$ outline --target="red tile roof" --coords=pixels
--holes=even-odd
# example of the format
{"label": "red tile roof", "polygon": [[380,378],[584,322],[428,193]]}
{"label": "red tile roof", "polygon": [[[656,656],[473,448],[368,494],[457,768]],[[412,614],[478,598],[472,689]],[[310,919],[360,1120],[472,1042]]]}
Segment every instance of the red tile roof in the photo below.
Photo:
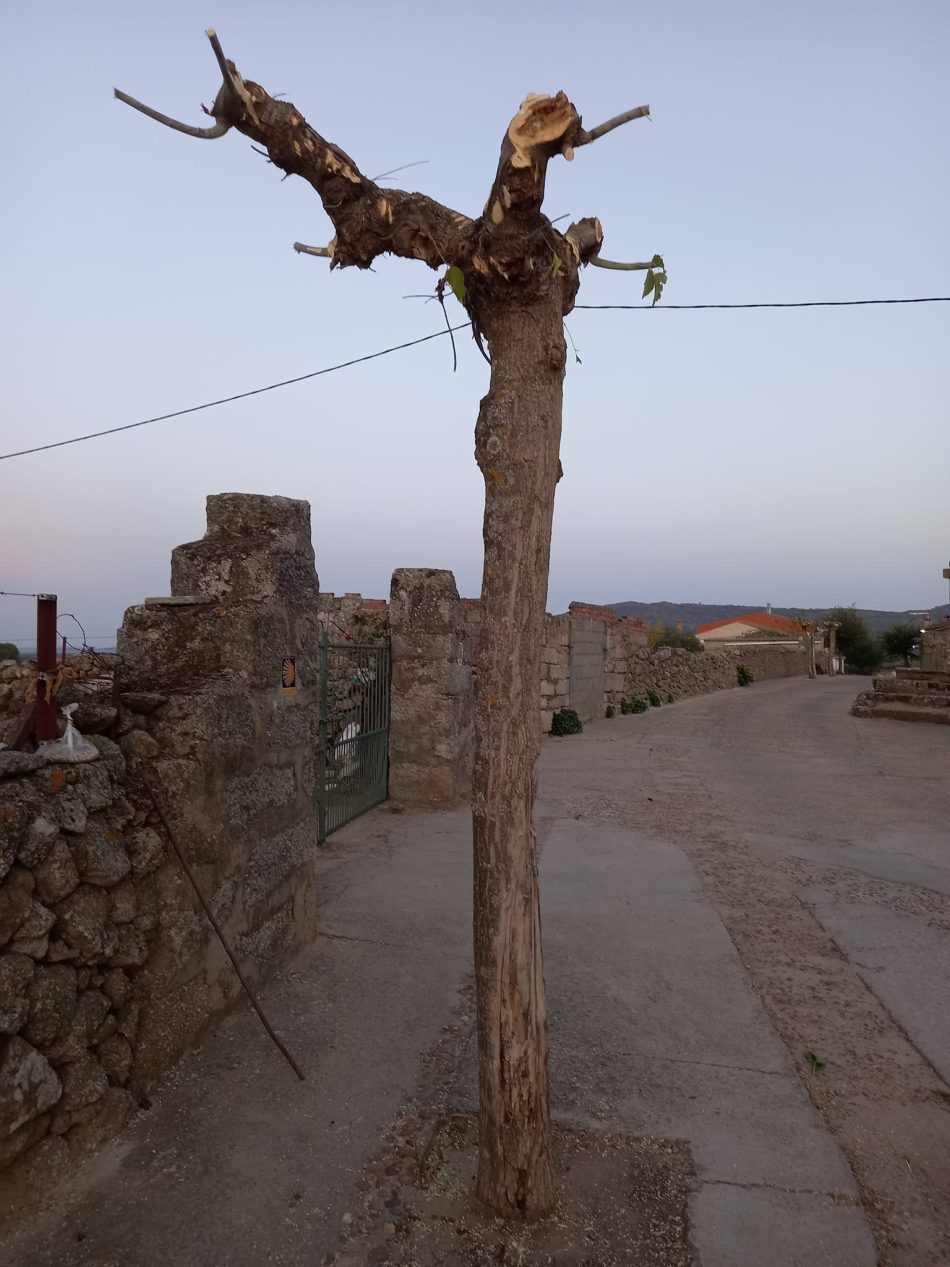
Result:
{"label": "red tile roof", "polygon": [[736,623],[744,623],[767,631],[799,636],[803,631],[802,622],[795,618],[780,616],[768,613],[748,613],[704,624],[697,627],[696,634],[703,634]]}

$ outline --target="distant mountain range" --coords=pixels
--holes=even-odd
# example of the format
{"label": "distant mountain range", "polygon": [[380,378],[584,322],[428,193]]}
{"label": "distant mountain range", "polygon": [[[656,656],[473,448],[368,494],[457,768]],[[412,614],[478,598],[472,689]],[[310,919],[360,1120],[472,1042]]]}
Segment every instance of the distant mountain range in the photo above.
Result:
{"label": "distant mountain range", "polygon": [[[650,625],[658,623],[674,628],[681,619],[685,631],[694,632],[699,625],[727,619],[747,613],[767,611],[764,606],[744,606],[732,604],[678,603],[666,602],[648,603],[628,601],[606,605],[614,608],[618,616],[639,616]],[[919,613],[908,611],[888,611],[868,609],[856,609],[865,620],[872,631],[882,631],[899,622],[919,620]],[[786,608],[773,606],[772,614],[795,617],[802,617],[807,620],[819,620],[828,613],[829,608]],[[950,603],[929,609],[935,622],[950,615]]]}

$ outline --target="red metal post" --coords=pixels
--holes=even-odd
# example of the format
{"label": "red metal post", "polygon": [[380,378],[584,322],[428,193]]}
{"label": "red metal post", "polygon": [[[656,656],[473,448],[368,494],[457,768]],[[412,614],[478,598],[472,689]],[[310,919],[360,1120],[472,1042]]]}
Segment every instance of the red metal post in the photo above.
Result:
{"label": "red metal post", "polygon": [[[48,594],[37,596],[37,667],[40,674],[56,672],[56,648],[57,596]],[[46,681],[41,677],[37,682],[36,703],[36,739],[38,743],[57,738],[57,728],[55,704],[48,695]]]}

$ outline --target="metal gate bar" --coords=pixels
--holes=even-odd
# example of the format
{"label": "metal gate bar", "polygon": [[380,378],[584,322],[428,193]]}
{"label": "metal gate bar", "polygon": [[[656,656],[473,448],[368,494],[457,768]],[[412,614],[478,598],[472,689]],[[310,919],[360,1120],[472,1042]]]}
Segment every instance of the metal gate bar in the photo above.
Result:
{"label": "metal gate bar", "polygon": [[388,792],[388,764],[390,649],[387,644],[330,643],[324,633],[320,646],[320,726],[318,760],[318,798],[319,842],[386,799]]}

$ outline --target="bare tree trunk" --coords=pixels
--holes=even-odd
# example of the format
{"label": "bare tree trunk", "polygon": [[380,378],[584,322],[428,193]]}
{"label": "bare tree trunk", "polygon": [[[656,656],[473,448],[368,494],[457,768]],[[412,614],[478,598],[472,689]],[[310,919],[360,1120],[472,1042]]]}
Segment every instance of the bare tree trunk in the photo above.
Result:
{"label": "bare tree trunk", "polygon": [[478,1012],[480,1113],[477,1196],[498,1213],[536,1217],[551,1211],[556,1196],[549,1148],[548,1049],[534,811],[537,757],[540,745],[540,665],[555,489],[558,479],[565,346],[560,289],[554,288],[529,306],[495,303],[481,320],[492,354],[491,388],[482,401],[476,428],[476,456],[485,481],[483,613],[476,657],[473,805],[474,859],[474,938]]}
{"label": "bare tree trunk", "polygon": [[[487,337],[492,355],[491,389],[481,404],[476,430],[476,456],[485,481],[483,616],[476,660],[473,816],[475,871],[474,939],[478,1005],[480,1109],[478,1196],[498,1214],[542,1215],[553,1208],[555,1193],[549,1150],[548,1051],[533,810],[540,735],[540,663],[555,488],[560,475],[559,450],[565,353],[563,318],[572,308],[582,265],[596,263],[604,233],[597,217],[584,217],[561,234],[542,213],[547,164],[635,119],[649,116],[649,106],[638,106],[587,130],[565,93],[527,96],[506,130],[489,200],[475,220],[421,194],[381,186],[363,174],[348,153],[316,132],[291,102],[275,99],[227,60],[216,32],[207,32],[223,80],[212,108],[213,128],[182,124],[116,89],[116,97],[167,127],[210,141],[234,128],[264,148],[274,166],[307,180],[319,196],[336,232],[326,247],[295,246],[336,266],[368,267],[387,252],[446,271],[436,288],[440,298],[449,283],[472,317],[474,333]],[[649,264],[604,264],[608,267],[651,270],[663,261],[656,255]],[[658,299],[665,271],[653,281]]]}

